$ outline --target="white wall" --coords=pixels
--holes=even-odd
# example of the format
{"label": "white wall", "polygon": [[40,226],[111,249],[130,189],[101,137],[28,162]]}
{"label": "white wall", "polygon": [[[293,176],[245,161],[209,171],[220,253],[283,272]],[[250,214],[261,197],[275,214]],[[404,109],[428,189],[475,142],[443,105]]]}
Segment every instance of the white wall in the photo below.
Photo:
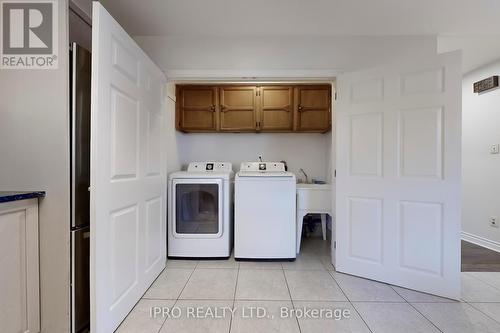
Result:
{"label": "white wall", "polygon": [[436,37],[409,36],[401,37],[358,37],[354,36],[318,37],[305,36],[289,37],[227,37],[207,36],[203,37],[153,36],[134,36],[135,40],[166,73],[169,79],[175,78],[179,73],[184,74],[188,73],[195,76],[202,77],[214,72],[224,70],[244,73],[249,76],[261,76],[264,71],[283,71],[288,77],[293,71],[314,70],[320,74],[356,69],[378,65],[403,56],[411,56],[428,52],[436,52]]}
{"label": "white wall", "polygon": [[462,73],[467,73],[484,65],[495,61],[500,55],[500,35],[488,35],[484,36],[472,35],[466,36],[437,36],[437,53],[444,53],[458,50],[462,50]]}
{"label": "white wall", "polygon": [[181,165],[179,147],[179,141],[182,135],[183,134],[175,130],[175,115],[176,107],[175,102],[176,98],[175,91],[175,84],[171,83],[167,83],[166,88],[166,114],[165,125],[166,139],[167,161],[167,174],[181,169]]}
{"label": "white wall", "polygon": [[331,137],[327,134],[305,133],[208,133],[204,134],[192,133],[189,134],[181,134],[178,144],[178,150],[181,164],[185,167],[190,161],[227,161],[233,163],[233,169],[238,172],[240,163],[244,161],[258,161],[258,156],[262,155],[264,161],[277,161],[286,160],[290,171],[296,173],[298,178],[304,178],[298,171],[302,167],[310,178],[326,179],[326,170],[330,154],[329,150]]}
{"label": "white wall", "polygon": [[39,222],[41,317],[41,332],[52,333],[67,333],[69,329],[69,274],[70,270],[69,223],[70,219],[69,194],[69,153],[68,76],[68,33],[67,29],[68,7],[67,1],[59,1],[58,13],[59,39],[59,68],[55,70],[0,70],[0,190],[45,190],[48,194],[40,201]]}
{"label": "white wall", "polygon": [[462,143],[463,151],[463,189],[462,228],[465,233],[469,234],[467,239],[481,242],[485,245],[495,248],[500,251],[500,228],[489,227],[489,216],[496,216],[500,218],[500,155],[493,155],[489,154],[490,145],[500,143],[500,89],[480,94],[472,93],[472,83],[494,75],[500,75],[500,60],[494,63],[471,72],[464,76],[463,81],[463,139]]}

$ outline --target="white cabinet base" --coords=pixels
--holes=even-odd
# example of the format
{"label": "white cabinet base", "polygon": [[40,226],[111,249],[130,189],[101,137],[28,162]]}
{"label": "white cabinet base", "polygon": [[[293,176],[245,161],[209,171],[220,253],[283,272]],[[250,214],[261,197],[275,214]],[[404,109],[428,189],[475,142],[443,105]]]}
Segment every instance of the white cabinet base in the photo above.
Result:
{"label": "white cabinet base", "polygon": [[0,320],[2,332],[15,332],[36,333],[40,331],[39,294],[39,268],[38,245],[38,206],[37,199],[31,199],[0,203]]}
{"label": "white cabinet base", "polygon": [[[332,207],[332,187],[328,184],[297,184],[297,207],[296,220],[297,226],[296,245],[297,255],[300,251],[300,247],[303,224],[303,218],[308,214],[321,214],[323,240],[327,240],[326,233],[327,228],[326,225],[326,214],[331,215],[333,224]],[[332,237],[332,242],[336,241]]]}

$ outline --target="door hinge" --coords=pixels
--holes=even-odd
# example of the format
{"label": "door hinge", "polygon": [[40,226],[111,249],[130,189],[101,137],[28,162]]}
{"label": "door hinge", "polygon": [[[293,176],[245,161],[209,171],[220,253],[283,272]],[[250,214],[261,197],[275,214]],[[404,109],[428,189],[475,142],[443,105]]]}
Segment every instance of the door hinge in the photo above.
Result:
{"label": "door hinge", "polygon": [[336,249],[336,241],[334,241],[334,249]]}
{"label": "door hinge", "polygon": [[337,100],[337,92],[335,92],[334,95],[334,100]]}
{"label": "door hinge", "polygon": [[334,171],[334,178],[336,178],[336,168]]}

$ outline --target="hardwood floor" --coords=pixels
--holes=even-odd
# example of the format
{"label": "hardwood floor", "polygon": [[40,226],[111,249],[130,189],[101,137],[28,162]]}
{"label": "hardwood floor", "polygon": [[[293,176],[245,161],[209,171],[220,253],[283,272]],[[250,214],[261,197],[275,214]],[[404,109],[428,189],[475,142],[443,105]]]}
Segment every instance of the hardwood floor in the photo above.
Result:
{"label": "hardwood floor", "polygon": [[500,272],[500,253],[493,251],[471,243],[462,240],[461,245],[462,254],[461,255],[462,259],[461,268],[462,272],[478,271],[487,272]]}

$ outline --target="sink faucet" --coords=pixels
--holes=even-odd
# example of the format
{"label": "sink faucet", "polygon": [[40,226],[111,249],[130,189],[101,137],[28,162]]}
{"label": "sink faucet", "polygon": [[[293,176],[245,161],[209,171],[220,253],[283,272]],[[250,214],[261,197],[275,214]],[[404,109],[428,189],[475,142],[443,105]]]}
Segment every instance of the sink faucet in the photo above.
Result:
{"label": "sink faucet", "polygon": [[308,176],[305,171],[301,168],[300,167],[300,172],[302,172],[304,174],[306,183],[309,183],[308,178]]}

